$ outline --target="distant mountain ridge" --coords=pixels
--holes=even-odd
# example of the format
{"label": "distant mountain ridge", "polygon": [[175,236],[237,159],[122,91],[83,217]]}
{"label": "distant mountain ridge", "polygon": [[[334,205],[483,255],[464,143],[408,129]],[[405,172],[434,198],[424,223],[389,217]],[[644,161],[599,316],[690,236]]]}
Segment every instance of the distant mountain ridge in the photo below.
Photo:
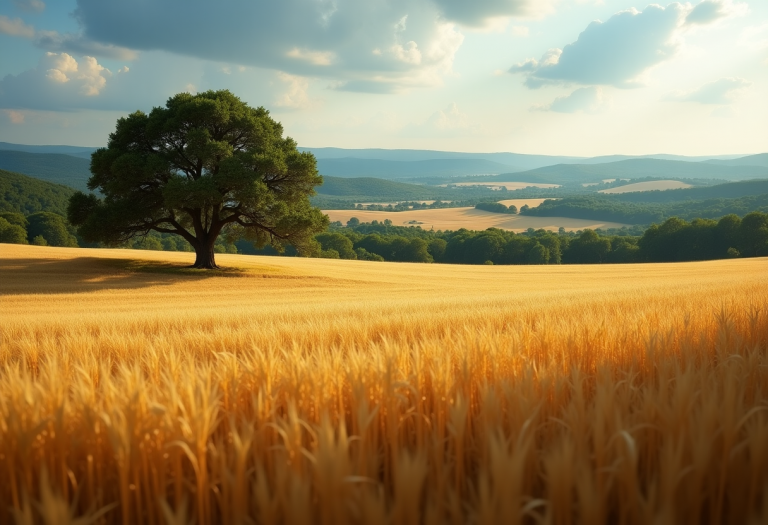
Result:
{"label": "distant mountain ridge", "polygon": [[347,158],[327,159],[319,158],[317,162],[319,172],[323,175],[354,178],[365,177],[372,177],[388,179],[449,177],[464,176],[493,175],[513,171],[522,171],[521,168],[482,159],[439,159],[407,161]]}
{"label": "distant mountain ridge", "polygon": [[30,176],[46,181],[64,185],[87,192],[87,182],[91,175],[90,170],[90,160],[66,154],[52,153],[33,153],[17,151],[0,150],[0,169],[6,170]]}
{"label": "distant mountain ridge", "polygon": [[[727,155],[704,157],[687,157],[663,154],[638,157],[615,155],[588,158],[507,153],[476,153],[393,149],[298,148],[312,153],[318,158],[318,169],[324,176],[349,178],[414,179],[431,183],[428,179],[450,179],[456,177],[473,177],[470,180],[539,182],[556,184],[598,181],[605,178],[712,178],[732,181],[768,177],[768,153],[747,156]],[[86,191],[86,182],[90,177],[90,155],[96,148],[60,145],[42,146],[24,145],[0,142],[0,168],[32,176]]]}
{"label": "distant mountain ridge", "polygon": [[744,165],[759,166],[763,166],[768,167],[768,153],[764,153],[753,155],[731,159],[712,159],[705,161],[714,164],[732,166],[740,166]]}
{"label": "distant mountain ridge", "polygon": [[91,154],[99,148],[93,147],[84,147],[60,145],[25,145],[2,142],[0,142],[0,151],[19,151],[28,153],[57,154],[64,154],[82,158],[90,159]]}
{"label": "distant mountain ridge", "polygon": [[633,179],[651,177],[669,179],[718,179],[732,181],[768,178],[768,167],[747,165],[723,165],[706,162],[687,162],[683,161],[644,158],[640,159],[630,159],[601,164],[560,164],[526,171],[503,174],[492,178],[483,178],[484,181],[512,181],[562,184],[575,183],[586,183],[618,178]]}

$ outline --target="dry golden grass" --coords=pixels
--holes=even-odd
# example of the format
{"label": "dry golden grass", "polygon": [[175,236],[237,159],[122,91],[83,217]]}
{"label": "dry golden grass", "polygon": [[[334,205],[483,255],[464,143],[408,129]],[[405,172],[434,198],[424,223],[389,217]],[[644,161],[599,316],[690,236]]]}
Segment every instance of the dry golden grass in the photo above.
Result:
{"label": "dry golden grass", "polygon": [[660,190],[681,189],[693,187],[691,185],[680,181],[670,180],[659,180],[655,181],[651,181],[629,184],[626,185],[608,189],[600,190],[599,193],[614,194]]}
{"label": "dry golden grass", "polygon": [[[532,208],[538,207],[541,203],[549,199],[539,198],[528,198],[524,199],[508,199],[497,201],[507,206],[516,206],[519,210],[522,206],[526,205]],[[551,200],[557,200],[556,198]]]}
{"label": "dry golden grass", "polygon": [[177,270],[191,255],[115,250],[86,250],[0,245],[0,514],[0,523],[86,523],[84,517],[107,523],[476,523],[768,523],[768,260],[617,266],[475,267],[226,256],[217,261],[235,270],[217,272]]}
{"label": "dry golden grass", "polygon": [[457,230],[463,228],[475,230],[482,230],[493,227],[516,232],[525,231],[529,228],[557,231],[562,226],[568,231],[602,228],[618,228],[628,225],[619,223],[559,217],[538,217],[523,215],[510,215],[480,210],[470,207],[421,210],[409,210],[398,212],[363,210],[324,210],[331,220],[345,223],[352,217],[356,217],[362,222],[391,220],[396,226],[420,225],[423,229],[448,230]]}

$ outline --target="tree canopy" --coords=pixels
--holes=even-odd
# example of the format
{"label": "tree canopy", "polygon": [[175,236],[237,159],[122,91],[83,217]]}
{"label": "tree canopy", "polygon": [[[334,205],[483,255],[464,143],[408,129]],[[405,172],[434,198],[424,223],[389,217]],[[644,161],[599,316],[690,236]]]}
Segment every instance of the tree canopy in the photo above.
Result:
{"label": "tree canopy", "polygon": [[223,90],[196,94],[181,93],[170,98],[164,107],[156,107],[148,114],[138,111],[119,119],[106,147],[92,154],[88,188],[102,195],[75,193],[69,203],[68,218],[85,240],[116,245],[153,231],[179,235],[192,245],[196,253],[195,268],[216,268],[213,246],[218,236],[223,234],[232,239],[245,238],[260,247],[268,244],[280,251],[290,243],[302,254],[315,249],[314,234],[325,229],[329,219],[308,202],[315,186],[322,183],[313,154],[298,152],[295,141],[283,135],[283,129],[263,107],[251,108],[230,92]]}

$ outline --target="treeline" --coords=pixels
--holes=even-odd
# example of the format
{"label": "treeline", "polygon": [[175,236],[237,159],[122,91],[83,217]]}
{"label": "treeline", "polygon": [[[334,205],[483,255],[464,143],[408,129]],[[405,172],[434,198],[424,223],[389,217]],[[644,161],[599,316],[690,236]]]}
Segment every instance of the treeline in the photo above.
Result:
{"label": "treeline", "polygon": [[480,210],[487,211],[495,213],[510,214],[517,214],[518,210],[516,206],[512,205],[508,206],[500,202],[482,202],[475,205],[475,208]]}
{"label": "treeline", "polygon": [[752,211],[768,212],[768,193],[759,195],[753,195],[736,198],[723,198],[698,201],[686,201],[659,203],[641,202],[627,202],[616,196],[586,196],[568,197],[556,200],[547,200],[535,208],[521,209],[520,213],[524,215],[548,217],[565,217],[635,224],[648,224],[661,222],[672,216],[687,220],[698,218],[715,218],[733,214],[742,216]]}
{"label": "treeline", "polygon": [[[339,224],[316,237],[320,246],[317,257],[408,262],[470,264],[582,264],[690,261],[741,257],[768,256],[768,214],[753,211],[742,219],[732,214],[718,220],[698,219],[688,222],[679,218],[672,218],[659,225],[653,225],[640,236],[610,235],[588,229],[578,233],[564,231],[554,232],[530,229],[526,232],[516,233],[493,228],[483,231],[460,230],[451,232],[424,230],[418,227],[393,226],[391,221],[362,223],[353,218],[345,228]],[[236,246],[244,253],[271,255],[277,254],[270,248],[257,250],[241,240]],[[287,250],[286,255],[296,255]]]}
{"label": "treeline", "polygon": [[[76,229],[68,223],[63,215],[50,212],[39,212],[27,215],[16,212],[5,212],[0,212],[0,243],[19,244],[29,244],[42,246],[95,248],[101,246],[87,242],[78,236]],[[193,251],[188,242],[177,235],[154,232],[149,232],[148,236],[131,239],[122,245],[123,248],[169,251]],[[225,237],[220,237],[213,249],[218,253],[238,253],[236,246],[226,241]]]}

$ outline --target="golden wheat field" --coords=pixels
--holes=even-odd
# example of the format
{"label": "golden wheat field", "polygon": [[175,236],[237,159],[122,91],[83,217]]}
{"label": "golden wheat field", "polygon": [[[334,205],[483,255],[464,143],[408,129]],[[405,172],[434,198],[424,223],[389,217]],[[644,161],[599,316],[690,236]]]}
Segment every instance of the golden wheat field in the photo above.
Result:
{"label": "golden wheat field", "polygon": [[768,260],[764,258],[680,264],[486,267],[218,255],[225,271],[178,270],[191,262],[191,254],[0,245],[0,523],[287,524],[768,523]]}
{"label": "golden wheat field", "polygon": [[[474,230],[483,230],[492,227],[521,233],[529,228],[557,231],[562,226],[567,231],[574,231],[586,229],[597,229],[620,228],[628,225],[620,223],[561,217],[542,217],[523,215],[511,215],[480,210],[473,207],[459,207],[457,208],[448,208],[409,210],[397,212],[366,210],[326,210],[322,212],[329,216],[330,220],[345,223],[352,217],[356,217],[362,222],[391,220],[395,226],[404,226],[419,225],[422,229],[449,230],[457,230],[463,228]],[[511,199],[499,201],[505,203],[512,201],[523,201],[527,199]]]}

